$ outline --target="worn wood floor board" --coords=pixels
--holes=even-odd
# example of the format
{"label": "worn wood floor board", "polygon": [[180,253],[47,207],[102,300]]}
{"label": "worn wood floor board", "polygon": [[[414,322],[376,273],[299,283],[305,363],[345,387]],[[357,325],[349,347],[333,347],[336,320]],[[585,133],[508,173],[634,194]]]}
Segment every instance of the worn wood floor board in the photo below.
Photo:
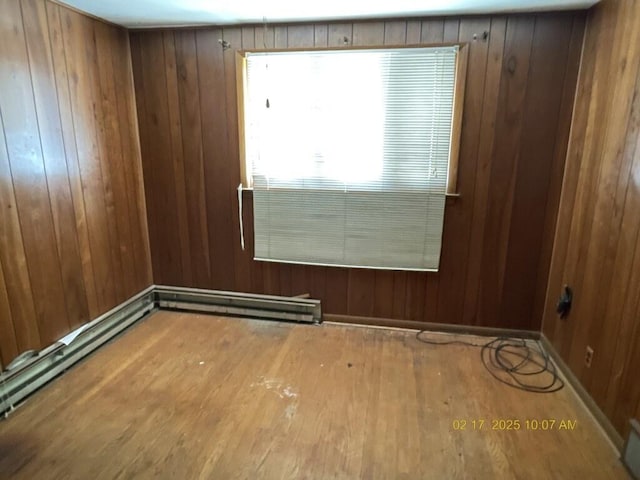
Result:
{"label": "worn wood floor board", "polygon": [[[542,479],[573,478],[606,479],[627,478],[615,452],[574,394],[568,388],[555,394],[537,395],[514,390],[495,381],[481,366],[478,349],[459,346],[434,347],[417,342],[414,332],[327,324],[320,326],[298,325],[159,311],[31,397],[8,420],[0,421],[0,479],[114,479],[123,478],[255,479],[336,479],[497,478]],[[526,429],[525,421],[543,419],[577,421],[575,429],[546,431]],[[517,418],[523,427],[517,431],[492,430],[493,423]],[[455,430],[454,422],[467,421],[465,430]]]}

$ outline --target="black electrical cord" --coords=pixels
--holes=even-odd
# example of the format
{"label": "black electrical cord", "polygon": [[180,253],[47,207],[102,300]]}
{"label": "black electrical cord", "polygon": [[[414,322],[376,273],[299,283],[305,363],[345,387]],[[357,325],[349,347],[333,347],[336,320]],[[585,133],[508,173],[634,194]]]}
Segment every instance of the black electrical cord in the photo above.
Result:
{"label": "black electrical cord", "polygon": [[[460,345],[480,348],[480,354],[482,362],[487,371],[497,380],[511,387],[533,393],[551,393],[561,390],[564,386],[564,381],[560,378],[555,365],[536,342],[537,348],[530,345],[523,339],[504,337],[498,337],[485,343],[476,343],[459,340],[439,341],[424,338],[424,335],[431,332],[423,330],[416,333],[416,339],[423,343],[431,345]],[[524,378],[545,375],[549,377],[549,381],[543,384],[527,382]]]}

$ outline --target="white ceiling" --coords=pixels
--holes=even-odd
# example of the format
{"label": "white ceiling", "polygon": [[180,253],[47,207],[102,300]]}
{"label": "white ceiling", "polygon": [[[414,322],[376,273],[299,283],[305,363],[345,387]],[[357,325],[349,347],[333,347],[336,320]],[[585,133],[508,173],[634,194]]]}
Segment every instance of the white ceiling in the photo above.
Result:
{"label": "white ceiling", "polygon": [[264,18],[269,22],[282,22],[390,17],[406,17],[428,15],[453,15],[510,12],[579,9],[589,8],[600,0],[322,0],[313,2],[300,0],[59,0],[77,9],[117,24],[135,28],[163,26],[262,23]]}

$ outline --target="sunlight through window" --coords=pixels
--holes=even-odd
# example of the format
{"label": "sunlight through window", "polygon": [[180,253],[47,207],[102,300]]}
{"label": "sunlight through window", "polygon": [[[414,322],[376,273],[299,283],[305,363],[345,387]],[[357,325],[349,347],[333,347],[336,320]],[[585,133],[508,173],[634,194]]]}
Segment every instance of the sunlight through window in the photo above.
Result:
{"label": "sunlight through window", "polygon": [[374,268],[437,270],[439,264],[445,200],[450,165],[458,46],[413,48],[268,52],[245,53],[241,95],[245,168],[253,185],[255,259],[272,261]]}

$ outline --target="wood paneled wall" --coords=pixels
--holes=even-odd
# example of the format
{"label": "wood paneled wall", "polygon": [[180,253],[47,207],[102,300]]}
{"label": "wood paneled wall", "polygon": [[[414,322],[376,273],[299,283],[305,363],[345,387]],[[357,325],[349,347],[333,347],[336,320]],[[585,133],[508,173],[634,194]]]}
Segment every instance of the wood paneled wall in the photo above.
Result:
{"label": "wood paneled wall", "polygon": [[[625,434],[629,417],[640,418],[640,383],[637,378],[640,367],[640,41],[640,3],[632,0],[606,0],[590,11],[570,141],[544,315],[543,331],[620,433]],[[555,315],[554,308],[564,284],[570,285],[574,291],[574,306],[568,318],[562,321]],[[584,362],[587,345],[594,349],[592,364],[588,369]]]}
{"label": "wood paneled wall", "polygon": [[0,358],[5,365],[21,352],[46,346],[78,326],[117,305],[151,283],[150,261],[128,35],[125,30],[97,21],[45,0],[1,0],[0,8]]}
{"label": "wood paneled wall", "polygon": [[[307,293],[322,300],[324,312],[398,319],[531,329],[539,328],[544,299],[584,26],[584,13],[563,12],[555,14],[279,25],[132,32],[131,42],[155,283],[287,295]],[[256,262],[252,260],[251,194],[245,194],[246,252],[240,248],[236,189],[240,181],[236,96],[236,49],[344,46],[348,45],[436,44],[443,42],[468,42],[470,46],[460,154],[458,186],[461,197],[446,204],[441,270],[436,274],[304,266]],[[227,40],[232,47],[223,51],[219,39]]]}

